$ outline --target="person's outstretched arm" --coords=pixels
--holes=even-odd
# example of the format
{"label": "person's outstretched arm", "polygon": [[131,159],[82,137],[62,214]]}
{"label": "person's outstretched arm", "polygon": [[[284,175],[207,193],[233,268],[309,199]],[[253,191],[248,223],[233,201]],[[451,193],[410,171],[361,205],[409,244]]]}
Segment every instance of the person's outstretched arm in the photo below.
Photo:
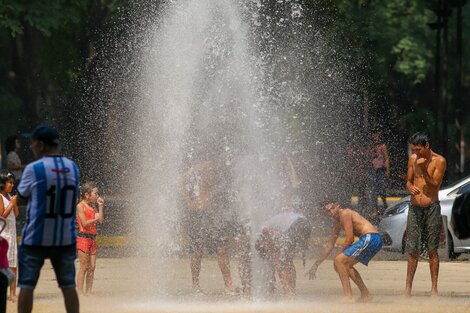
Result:
{"label": "person's outstretched arm", "polygon": [[338,238],[341,227],[339,223],[335,223],[332,228],[332,232],[331,234],[328,242],[310,269],[308,273],[309,275],[309,279],[314,279],[315,277],[318,266],[325,260],[333,249]]}

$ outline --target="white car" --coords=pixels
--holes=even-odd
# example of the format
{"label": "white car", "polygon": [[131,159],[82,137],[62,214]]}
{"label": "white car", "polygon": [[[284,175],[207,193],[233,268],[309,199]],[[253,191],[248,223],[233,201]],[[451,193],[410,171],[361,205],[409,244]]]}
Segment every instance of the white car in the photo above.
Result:
{"label": "white car", "polygon": [[[406,233],[408,210],[410,202],[410,195],[401,199],[396,203],[385,211],[379,225],[379,229],[383,238],[383,249],[390,251],[405,252]],[[445,239],[446,255],[449,259],[454,259],[462,253],[470,253],[470,239],[459,240],[454,233],[450,224],[452,208],[455,198],[466,190],[470,189],[470,175],[439,191],[439,198],[441,206],[441,215],[446,218],[447,226],[442,228],[447,230],[447,236],[442,237]]]}

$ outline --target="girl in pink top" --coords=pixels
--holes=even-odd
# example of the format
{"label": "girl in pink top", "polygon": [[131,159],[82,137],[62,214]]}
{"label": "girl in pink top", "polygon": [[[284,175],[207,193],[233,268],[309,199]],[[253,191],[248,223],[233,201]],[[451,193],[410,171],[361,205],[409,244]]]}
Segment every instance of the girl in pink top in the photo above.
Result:
{"label": "girl in pink top", "polygon": [[381,141],[380,135],[377,131],[372,134],[373,147],[371,151],[373,155],[372,162],[369,172],[370,189],[371,195],[372,206],[376,210],[372,213],[372,217],[378,217],[380,214],[377,199],[379,196],[382,200],[383,206],[383,211],[387,208],[385,184],[385,179],[390,176],[390,164],[389,157],[386,144]]}

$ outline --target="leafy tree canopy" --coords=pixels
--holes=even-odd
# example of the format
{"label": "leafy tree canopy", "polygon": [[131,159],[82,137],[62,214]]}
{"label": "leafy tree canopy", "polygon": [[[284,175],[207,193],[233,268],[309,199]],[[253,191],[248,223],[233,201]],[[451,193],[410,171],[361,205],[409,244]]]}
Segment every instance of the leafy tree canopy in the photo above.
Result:
{"label": "leafy tree canopy", "polygon": [[38,30],[46,36],[50,36],[52,31],[65,27],[70,24],[80,23],[81,13],[86,7],[89,1],[83,0],[34,0],[36,1],[22,0],[13,1],[7,0],[2,0],[0,3],[0,27],[8,29],[13,37],[24,33],[24,22]]}

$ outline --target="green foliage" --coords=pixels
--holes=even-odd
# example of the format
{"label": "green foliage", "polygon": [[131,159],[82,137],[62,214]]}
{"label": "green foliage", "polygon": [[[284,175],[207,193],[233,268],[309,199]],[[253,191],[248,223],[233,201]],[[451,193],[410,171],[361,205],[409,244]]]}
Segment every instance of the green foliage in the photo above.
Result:
{"label": "green foliage", "polygon": [[[377,50],[384,57],[382,66],[391,66],[398,73],[403,75],[413,84],[417,84],[423,81],[429,72],[432,60],[433,33],[426,24],[432,21],[434,17],[432,12],[425,7],[423,3],[419,1],[397,0],[391,0],[387,1],[375,1],[371,2],[373,13],[371,17],[370,32],[370,36],[377,46]],[[387,72],[386,68],[381,68],[381,72]]]}
{"label": "green foliage", "polygon": [[[330,51],[337,63],[350,64],[351,73],[344,73],[358,82],[358,89],[364,89],[370,102],[371,113],[387,119],[393,106],[395,116],[403,115],[398,126],[405,133],[423,129],[435,135],[439,121],[435,117],[430,87],[434,78],[435,32],[428,27],[428,23],[437,21],[433,10],[439,0],[302,0],[311,10],[311,24],[316,32],[320,29],[326,52]],[[1,125],[10,125],[3,116],[14,116],[34,107],[33,103],[39,103],[43,95],[55,92],[65,101],[73,99],[77,84],[83,74],[88,59],[94,49],[99,49],[100,42],[113,26],[124,27],[121,12],[137,7],[142,9],[159,0],[132,1],[128,0],[0,0],[0,101]],[[463,69],[464,83],[463,98],[470,96],[470,58],[466,57],[470,53],[470,10],[470,1],[463,9],[464,47]],[[455,10],[449,21],[449,58],[448,93],[452,98],[455,76],[452,72],[457,62],[455,58]],[[17,75],[15,85],[4,78],[11,70]],[[469,138],[470,124],[463,119],[465,135]],[[295,118],[291,118],[290,125],[297,130],[301,128]],[[470,117],[469,106],[464,104],[463,108],[465,117]],[[34,51],[34,53],[20,53],[18,43],[23,44],[24,51]],[[376,100],[374,93],[387,97],[386,101]],[[3,112],[7,106],[13,111]],[[23,71],[18,70],[18,64],[22,65]],[[21,86],[18,82],[28,82]],[[447,113],[452,114],[452,106]],[[23,97],[29,91],[28,97]]]}
{"label": "green foliage", "polygon": [[[80,81],[84,76],[86,65],[103,38],[119,14],[120,7],[128,5],[129,0],[0,0],[0,87],[9,91],[6,102],[4,91],[1,105],[21,100],[21,113],[24,119],[34,122],[45,117],[43,113],[73,102],[78,98],[77,93],[80,89]],[[0,116],[0,124],[4,124],[9,115]],[[12,78],[8,78],[8,73],[12,73]]]}
{"label": "green foliage", "polygon": [[436,128],[436,122],[435,113],[430,110],[426,109],[419,109],[414,112],[407,113],[400,118],[399,123],[400,127],[404,134],[410,135],[416,132],[420,131],[428,133],[433,138],[435,138]]}
{"label": "green foliage", "polygon": [[9,29],[13,37],[24,33],[24,23],[28,24],[39,31],[46,36],[50,36],[52,31],[57,30],[70,24],[80,23],[81,13],[86,7],[88,1],[84,0],[22,0],[12,1],[4,0],[0,2],[0,27]]}
{"label": "green foliage", "polygon": [[18,132],[24,126],[21,122],[20,116],[24,115],[23,114],[23,106],[21,100],[10,93],[6,90],[0,88],[0,116],[2,117],[0,125],[0,138],[4,138],[7,136],[12,135]]}
{"label": "green foliage", "polygon": [[334,1],[323,0],[321,1],[306,1],[308,5],[323,14],[329,15],[334,22],[329,25],[329,38],[337,42],[344,47],[350,45],[347,51],[355,54],[355,59],[363,62],[364,74],[371,78],[375,83],[379,83],[381,88],[385,88],[390,84],[390,80],[397,74],[414,85],[421,83],[429,75],[433,58],[434,32],[426,25],[435,19],[434,14],[422,1],[396,0],[379,1],[381,0],[357,1],[346,0]]}
{"label": "green foliage", "polygon": [[23,28],[22,27],[21,22],[19,18],[19,14],[22,10],[24,6],[19,3],[4,3],[8,0],[0,1],[0,28],[7,28],[11,32],[12,36],[22,33]]}
{"label": "green foliage", "polygon": [[407,77],[409,77],[413,84],[421,83],[425,79],[430,67],[431,52],[418,44],[413,38],[405,37],[400,40],[392,49],[392,55],[396,55],[396,62],[394,68],[397,72],[401,73]]}
{"label": "green foliage", "polygon": [[469,141],[470,135],[470,114],[467,114],[463,119],[462,127],[461,127],[464,137],[467,138],[467,145],[470,145],[470,139]]}

